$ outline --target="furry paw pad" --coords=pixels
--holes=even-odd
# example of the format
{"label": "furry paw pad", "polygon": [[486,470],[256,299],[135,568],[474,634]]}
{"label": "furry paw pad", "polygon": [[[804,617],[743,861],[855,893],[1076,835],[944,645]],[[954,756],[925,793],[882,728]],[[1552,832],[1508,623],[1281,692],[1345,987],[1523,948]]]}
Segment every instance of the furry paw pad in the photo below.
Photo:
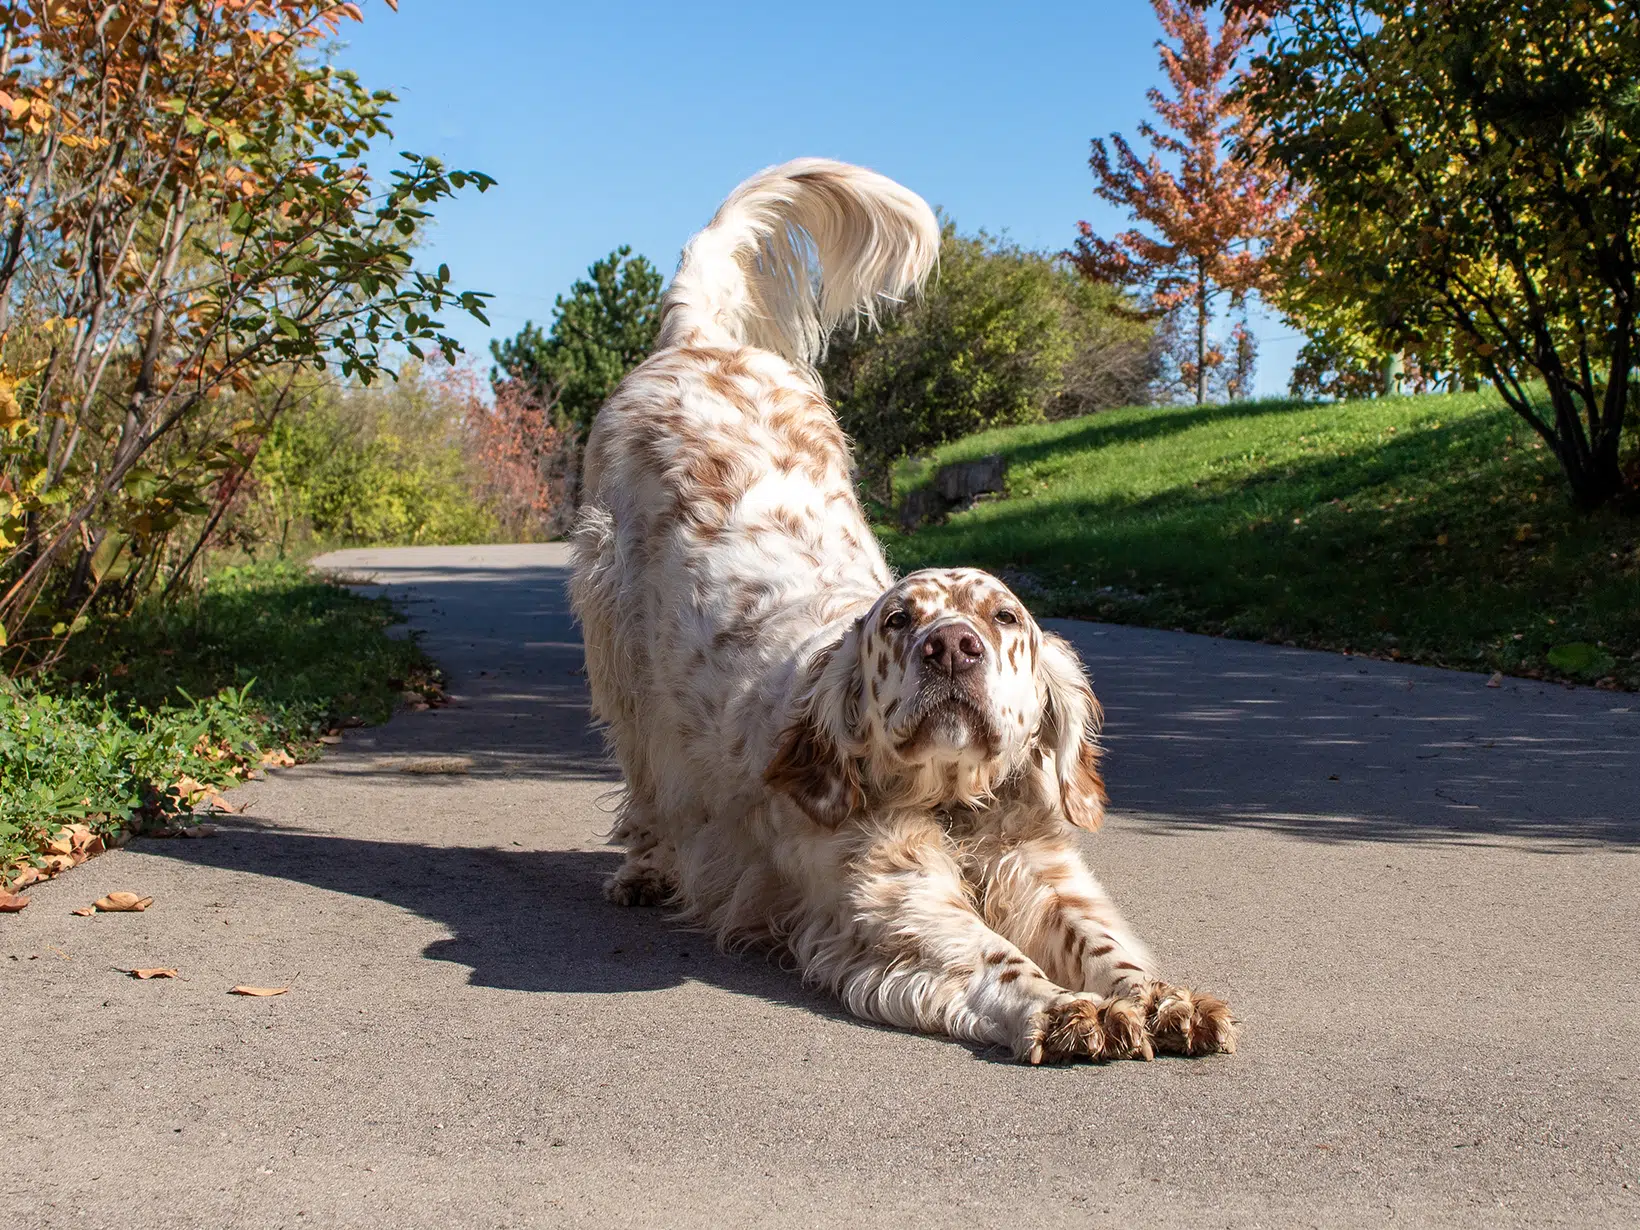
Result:
{"label": "furry paw pad", "polygon": [[1163,984],[1153,984],[1144,991],[1144,1000],[1147,1026],[1158,1050],[1189,1056],[1234,1052],[1236,1047],[1236,1028],[1228,1005],[1213,995]]}
{"label": "furry paw pad", "polygon": [[1151,1058],[1153,1052],[1146,1033],[1143,1005],[1132,999],[1101,1000],[1085,997],[1065,999],[1049,1008],[1040,1023],[1038,1037],[1025,1055],[1029,1063],[1063,1062],[1079,1059],[1102,1061],[1126,1058]]}
{"label": "furry paw pad", "polygon": [[608,901],[618,906],[660,906],[668,903],[674,892],[674,886],[669,877],[654,868],[627,864],[617,871],[605,882],[604,895]]}

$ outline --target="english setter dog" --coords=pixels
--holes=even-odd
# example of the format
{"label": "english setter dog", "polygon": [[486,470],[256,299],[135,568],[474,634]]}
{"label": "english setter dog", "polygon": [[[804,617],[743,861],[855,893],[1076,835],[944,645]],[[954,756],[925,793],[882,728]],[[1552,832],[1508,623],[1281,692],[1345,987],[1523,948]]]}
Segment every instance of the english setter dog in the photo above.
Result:
{"label": "english setter dog", "polygon": [[584,501],[573,535],[573,604],[583,629],[594,714],[605,726],[627,784],[615,833],[627,852],[606,893],[617,904],[672,904],[723,942],[777,945],[861,1018],[1005,1048],[1027,1063],[1233,1051],[1236,1029],[1222,1000],[1168,984],[1078,855],[1074,830],[1099,826],[1105,798],[1095,741],[1101,711],[1071,646],[1041,629],[1006,585],[979,570],[922,570],[895,581],[856,497],[850,450],[813,370],[830,330],[845,322],[873,324],[878,306],[916,293],[936,263],[940,228],[923,200],[881,175],[839,162],[803,158],[745,181],[689,244],[666,294],[656,353],[626,378],[598,415],[584,456]]}

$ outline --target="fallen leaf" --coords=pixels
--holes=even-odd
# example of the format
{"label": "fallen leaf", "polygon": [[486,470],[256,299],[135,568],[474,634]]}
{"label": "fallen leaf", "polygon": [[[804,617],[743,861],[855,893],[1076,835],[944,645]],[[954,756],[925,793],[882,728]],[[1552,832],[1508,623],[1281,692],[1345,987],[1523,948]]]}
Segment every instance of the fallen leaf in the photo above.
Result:
{"label": "fallen leaf", "polygon": [[95,906],[85,906],[70,911],[73,915],[85,917],[94,915],[98,912]]}
{"label": "fallen leaf", "polygon": [[164,979],[173,979],[178,977],[179,970],[171,968],[158,967],[154,968],[141,968],[125,971],[132,977],[139,980]]}
{"label": "fallen leaf", "polygon": [[144,912],[153,902],[153,896],[141,897],[134,893],[122,891],[108,894],[94,903],[96,909],[103,912]]}
{"label": "fallen leaf", "polygon": [[201,838],[213,836],[217,833],[217,826],[209,823],[203,823],[181,829],[180,836],[187,838]]}
{"label": "fallen leaf", "polygon": [[338,734],[326,734],[318,737],[318,742],[327,745],[334,745],[342,742],[342,737]]}
{"label": "fallen leaf", "polygon": [[295,758],[282,748],[264,751],[261,757],[261,765],[273,767],[289,767],[296,764]]}
{"label": "fallen leaf", "polygon": [[8,912],[13,913],[21,911],[30,904],[30,898],[23,896],[0,891],[0,912]]}
{"label": "fallen leaf", "polygon": [[1494,672],[1485,685],[1490,688],[1500,688],[1503,683],[1503,677],[1502,672]]}
{"label": "fallen leaf", "polygon": [[32,866],[25,866],[18,871],[7,886],[8,890],[13,892],[32,883],[48,878],[41,870]]}
{"label": "fallen leaf", "polygon": [[76,863],[72,855],[50,854],[42,858],[43,870],[46,876],[54,876],[73,867]]}
{"label": "fallen leaf", "polygon": [[49,855],[68,856],[73,853],[73,843],[71,837],[65,831],[47,842],[44,848]]}
{"label": "fallen leaf", "polygon": [[230,994],[255,997],[271,997],[285,994],[291,989],[287,986],[274,988],[239,985],[231,988]]}

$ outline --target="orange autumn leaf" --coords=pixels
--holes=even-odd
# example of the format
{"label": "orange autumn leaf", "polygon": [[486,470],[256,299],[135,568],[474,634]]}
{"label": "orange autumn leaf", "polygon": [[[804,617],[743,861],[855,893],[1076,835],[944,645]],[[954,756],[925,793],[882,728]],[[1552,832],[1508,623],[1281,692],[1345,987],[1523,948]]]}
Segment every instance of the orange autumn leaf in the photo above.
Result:
{"label": "orange autumn leaf", "polygon": [[107,895],[97,900],[94,905],[97,910],[103,912],[144,912],[154,901],[153,896],[141,897],[134,893],[119,891]]}
{"label": "orange autumn leaf", "polygon": [[0,891],[0,912],[18,912],[30,905],[30,899],[26,896],[16,895],[6,892]]}
{"label": "orange autumn leaf", "polygon": [[139,980],[166,979],[174,979],[178,977],[179,971],[173,968],[159,967],[152,968],[138,968],[125,971],[132,977]]}

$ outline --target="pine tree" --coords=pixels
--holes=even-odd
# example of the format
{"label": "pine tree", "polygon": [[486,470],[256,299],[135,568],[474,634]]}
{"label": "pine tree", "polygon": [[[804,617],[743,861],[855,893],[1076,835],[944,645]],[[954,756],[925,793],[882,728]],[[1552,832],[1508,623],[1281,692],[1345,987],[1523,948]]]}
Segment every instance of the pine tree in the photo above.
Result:
{"label": "pine tree", "polygon": [[[1138,131],[1152,149],[1142,161],[1123,136],[1092,140],[1090,160],[1097,196],[1126,208],[1141,227],[1101,239],[1084,220],[1071,257],[1085,277],[1148,291],[1152,314],[1187,316],[1180,373],[1198,404],[1207,401],[1210,377],[1227,359],[1209,334],[1218,301],[1227,296],[1233,309],[1243,309],[1249,295],[1269,286],[1276,260],[1293,242],[1292,204],[1282,173],[1256,156],[1254,125],[1242,104],[1228,90],[1238,55],[1261,33],[1262,19],[1239,8],[1223,17],[1216,39],[1203,16],[1184,0],[1151,0],[1166,37],[1157,44],[1172,94],[1153,88],[1147,95],[1160,123],[1142,122]],[[1243,393],[1252,360],[1250,335],[1242,324],[1235,333],[1228,391]],[[1229,156],[1238,144],[1245,149],[1242,157]]]}
{"label": "pine tree", "polygon": [[624,245],[590,267],[587,278],[575,281],[568,295],[557,297],[551,331],[544,332],[529,320],[514,338],[491,344],[492,355],[505,378],[520,381],[555,412],[561,426],[583,441],[599,408],[626,374],[645,359],[652,348],[659,328],[662,275],[643,256],[632,256],[630,247]]}

